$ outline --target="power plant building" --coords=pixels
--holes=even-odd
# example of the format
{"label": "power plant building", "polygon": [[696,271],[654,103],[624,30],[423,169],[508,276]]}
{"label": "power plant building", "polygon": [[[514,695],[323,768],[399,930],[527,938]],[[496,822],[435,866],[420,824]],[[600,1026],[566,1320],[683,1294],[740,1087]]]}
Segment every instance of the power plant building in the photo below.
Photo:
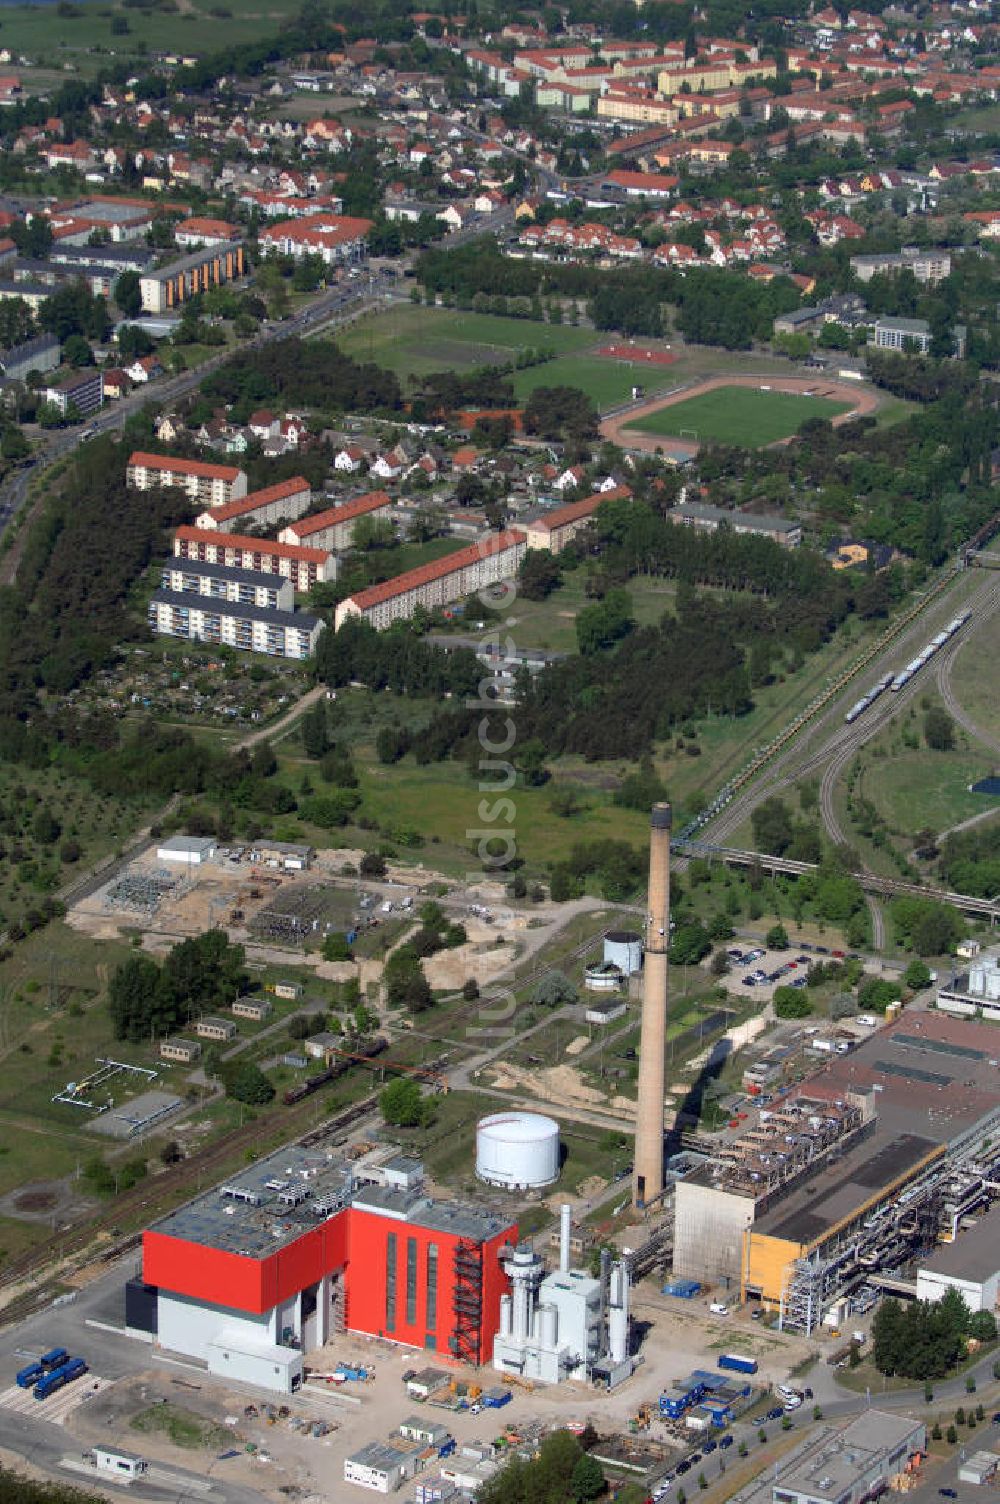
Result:
{"label": "power plant building", "polygon": [[957,1231],[967,1187],[985,1183],[974,1164],[1000,1130],[1000,1090],[995,1065],[995,1046],[985,1026],[926,1013],[903,1016],[846,1054],[838,1055],[793,1093],[784,1094],[720,1140],[719,1153],[676,1184],[673,1271],[680,1276],[721,1283],[744,1298],[778,1312],[782,1323],[812,1331],[840,1288],[857,1275],[899,1264],[908,1252],[933,1240],[942,1226]]}
{"label": "power plant building", "polygon": [[595,1379],[611,1387],[633,1372],[629,1352],[629,1280],[624,1264],[603,1256],[600,1278],[570,1267],[572,1239],[571,1207],[565,1203],[560,1210],[559,1269],[546,1274],[539,1254],[527,1243],[505,1251],[504,1266],[511,1289],[500,1298],[500,1327],[493,1344],[493,1366],[527,1380],[554,1384],[567,1379]]}
{"label": "power plant building", "polygon": [[508,1284],[500,1252],[517,1242],[517,1229],[510,1221],[463,1204],[435,1201],[420,1191],[356,1184],[349,1162],[292,1146],[242,1170],[236,1179],[196,1198],[143,1234],[142,1282],[133,1282],[126,1294],[127,1323],[152,1333],[162,1347],[206,1362],[210,1372],[288,1393],[302,1383],[303,1355],[346,1331],[384,1338],[477,1365],[489,1361]]}

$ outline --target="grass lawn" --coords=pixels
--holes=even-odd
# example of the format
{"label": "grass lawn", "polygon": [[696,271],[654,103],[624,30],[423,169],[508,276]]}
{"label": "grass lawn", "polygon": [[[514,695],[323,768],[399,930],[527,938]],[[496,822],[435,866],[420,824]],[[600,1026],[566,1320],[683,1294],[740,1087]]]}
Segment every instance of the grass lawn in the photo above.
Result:
{"label": "grass lawn", "polygon": [[[54,4],[3,6],[3,45],[49,71],[55,67],[65,70],[56,85],[74,72],[93,74],[114,58],[143,60],[149,50],[183,55],[203,55],[273,36],[296,8],[292,1],[224,0],[186,0],[183,6],[147,11],[125,7],[119,0],[73,5],[71,14],[56,13]],[[130,30],[122,36],[112,32],[113,21],[124,17]],[[23,74],[26,92],[37,85],[30,72]]]}
{"label": "grass lawn", "polygon": [[[521,349],[547,347],[562,356],[594,346],[597,337],[593,330],[461,311],[402,304],[360,320],[336,336],[340,349],[358,360],[372,361],[404,378],[451,370],[458,371],[513,361]],[[560,362],[549,362],[522,372],[534,385],[550,384],[544,374]]]}
{"label": "grass lawn", "polygon": [[562,356],[553,361],[517,372],[513,378],[514,390],[519,401],[524,400],[538,386],[573,386],[585,392],[601,411],[631,398],[633,383],[640,383],[649,394],[677,385],[676,367],[620,362],[598,355],[583,354],[578,356]]}
{"label": "grass lawn", "polygon": [[894,738],[887,755],[866,761],[859,783],[859,793],[872,801],[893,830],[909,836],[926,827],[939,832],[990,807],[990,797],[970,793],[968,786],[991,772],[991,766],[985,757],[958,746],[951,752],[930,751],[922,745],[918,748],[907,747]]}
{"label": "grass lawn", "polygon": [[849,410],[849,404],[795,394],[726,386],[659,410],[636,422],[634,426],[638,431],[667,436],[696,436],[699,441],[712,440],[752,447],[761,447],[793,435],[805,419],[816,416],[831,418]]}
{"label": "grass lawn", "polygon": [[995,667],[1000,650],[1000,617],[993,613],[980,624],[970,623],[959,649],[952,672],[952,686],[959,702],[982,731],[995,737],[1000,737],[1000,699],[996,694]]}
{"label": "grass lawn", "polygon": [[[543,602],[528,601],[521,595],[515,602],[508,617],[506,630],[517,645],[571,653],[577,652],[575,621],[579,611],[592,603],[585,595],[583,570],[574,570],[567,573],[564,583]],[[635,618],[643,626],[657,622],[666,610],[672,607],[676,592],[674,581],[662,579],[635,578],[627,583]]]}

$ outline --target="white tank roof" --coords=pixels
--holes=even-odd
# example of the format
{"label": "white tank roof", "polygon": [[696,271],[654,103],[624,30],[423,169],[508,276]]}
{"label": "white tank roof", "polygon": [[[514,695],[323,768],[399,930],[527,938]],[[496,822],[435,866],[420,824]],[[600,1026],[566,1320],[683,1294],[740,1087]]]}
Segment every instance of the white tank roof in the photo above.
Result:
{"label": "white tank roof", "polygon": [[545,1140],[559,1132],[559,1126],[556,1121],[545,1115],[527,1112],[512,1112],[491,1115],[480,1120],[478,1124],[478,1131],[486,1130],[491,1136],[514,1142],[533,1142],[540,1139]]}

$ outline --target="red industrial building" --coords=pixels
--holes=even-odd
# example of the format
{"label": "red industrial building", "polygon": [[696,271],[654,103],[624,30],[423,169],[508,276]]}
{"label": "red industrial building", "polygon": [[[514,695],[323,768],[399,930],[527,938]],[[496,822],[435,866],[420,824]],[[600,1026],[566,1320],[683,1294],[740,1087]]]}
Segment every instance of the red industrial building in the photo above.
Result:
{"label": "red industrial building", "polygon": [[201,1196],[144,1233],[142,1280],[130,1283],[126,1295],[126,1324],[151,1332],[162,1347],[207,1361],[209,1371],[289,1392],[301,1383],[303,1355],[346,1331],[381,1337],[474,1365],[489,1362],[500,1321],[500,1300],[510,1287],[500,1263],[500,1250],[517,1243],[517,1225],[468,1205],[432,1200],[421,1187],[419,1165],[400,1156],[377,1167],[378,1183],[366,1182],[346,1161],[294,1147],[247,1168],[237,1180]]}

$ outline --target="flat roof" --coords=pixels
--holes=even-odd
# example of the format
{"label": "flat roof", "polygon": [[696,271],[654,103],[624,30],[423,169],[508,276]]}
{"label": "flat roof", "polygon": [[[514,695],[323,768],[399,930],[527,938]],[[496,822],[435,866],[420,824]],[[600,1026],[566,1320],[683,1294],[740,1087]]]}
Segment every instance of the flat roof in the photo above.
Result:
{"label": "flat roof", "polygon": [[891,1453],[923,1432],[923,1423],[910,1418],[872,1409],[863,1413],[833,1436],[827,1433],[786,1470],[776,1469],[775,1486],[784,1492],[800,1493],[815,1499],[836,1499]]}
{"label": "flat roof", "polygon": [[887,1186],[912,1171],[939,1148],[933,1140],[913,1134],[897,1135],[878,1126],[874,1135],[866,1138],[846,1155],[829,1163],[803,1179],[786,1195],[778,1197],[773,1208],[754,1222],[752,1231],[808,1245],[820,1238],[833,1225],[857,1212]]}
{"label": "flat roof", "polygon": [[192,253],[158,270],[149,270],[141,274],[144,281],[166,282],[185,272],[199,267],[209,261],[240,249],[242,245],[242,241],[227,241]]}
{"label": "flat roof", "polygon": [[178,572],[271,590],[279,589],[289,582],[286,577],[270,572],[249,570],[238,567],[218,564],[174,554],[163,568],[163,574]]}
{"label": "flat roof", "polygon": [[[296,1240],[350,1201],[351,1173],[347,1160],[293,1145],[252,1164],[241,1167],[224,1186],[216,1186],[155,1224],[153,1231],[191,1243],[260,1259]],[[307,1193],[296,1206],[279,1198],[300,1191]]]}
{"label": "flat roof", "polygon": [[304,612],[273,609],[186,592],[158,589],[151,595],[151,603],[168,605],[189,611],[198,610],[223,616],[255,621],[309,633],[321,622],[319,618]]}
{"label": "flat roof", "polygon": [[209,854],[215,849],[216,843],[214,838],[193,836],[182,834],[177,834],[157,841],[157,849],[184,853],[195,852],[202,854]]}
{"label": "flat roof", "polygon": [[896,1134],[917,1134],[947,1146],[1000,1110],[1000,1076],[994,1063],[1000,1055],[1000,1042],[991,1023],[931,1012],[905,1013],[896,1023],[877,1029],[848,1054],[835,1056],[801,1087],[811,1095],[829,1100],[843,1099],[849,1094],[870,1094],[881,1130]]}
{"label": "flat roof", "polygon": [[988,1280],[1000,1270],[1000,1205],[979,1219],[974,1227],[960,1233],[953,1243],[941,1246],[919,1267],[927,1272],[953,1278],[981,1281]]}
{"label": "flat roof", "polygon": [[368,1209],[396,1217],[400,1220],[429,1230],[482,1240],[495,1236],[512,1225],[510,1220],[466,1203],[433,1201],[421,1192],[381,1186],[366,1186],[356,1191],[353,1204],[360,1210]]}
{"label": "flat roof", "polygon": [[152,1231],[184,1241],[260,1260],[293,1242],[323,1220],[350,1205],[388,1215],[415,1226],[485,1241],[510,1227],[510,1220],[458,1202],[434,1202],[422,1193],[383,1187],[354,1187],[351,1163],[343,1157],[293,1144],[239,1170],[230,1180],[209,1190],[155,1224]]}

